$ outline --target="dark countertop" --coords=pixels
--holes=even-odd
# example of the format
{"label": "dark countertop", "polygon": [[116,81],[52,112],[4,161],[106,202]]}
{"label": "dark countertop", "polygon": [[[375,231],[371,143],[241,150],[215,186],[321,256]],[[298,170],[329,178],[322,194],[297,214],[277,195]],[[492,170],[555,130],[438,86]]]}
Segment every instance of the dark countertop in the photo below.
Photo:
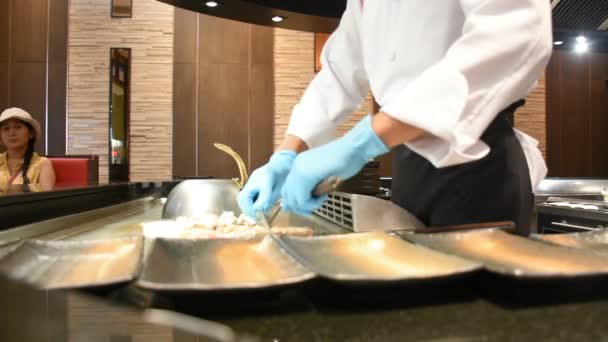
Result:
{"label": "dark countertop", "polygon": [[594,278],[567,280],[546,279],[522,281],[482,272],[464,279],[457,279],[390,286],[352,287],[342,286],[323,281],[314,281],[303,288],[296,288],[278,292],[195,294],[168,295],[155,293],[152,297],[152,307],[166,308],[226,324],[238,332],[260,337],[262,341],[491,341],[499,340],[526,341],[550,340],[555,341],[596,340],[608,337],[608,278]]}
{"label": "dark countertop", "polygon": [[130,201],[145,196],[153,195],[166,196],[169,192],[180,181],[144,181],[146,182],[113,183],[76,187],[55,189],[51,191],[30,191],[28,187],[18,186],[0,186],[0,230],[32,223],[65,215],[73,214]]}

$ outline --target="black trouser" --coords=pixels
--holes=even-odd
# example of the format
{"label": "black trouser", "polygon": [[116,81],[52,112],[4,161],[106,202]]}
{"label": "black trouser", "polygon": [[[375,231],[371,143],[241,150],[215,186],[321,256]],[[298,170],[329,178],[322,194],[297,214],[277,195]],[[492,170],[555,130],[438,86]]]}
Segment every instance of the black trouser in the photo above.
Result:
{"label": "black trouser", "polygon": [[514,221],[520,233],[527,234],[530,230],[529,226],[533,205],[533,197],[527,163],[524,153],[507,117],[525,102],[522,99],[501,112],[485,131],[481,138],[492,149],[487,156],[474,162],[438,169],[423,157],[402,145],[396,148],[393,169],[392,192],[392,201],[409,211],[420,219],[428,226],[443,226],[496,221]]}

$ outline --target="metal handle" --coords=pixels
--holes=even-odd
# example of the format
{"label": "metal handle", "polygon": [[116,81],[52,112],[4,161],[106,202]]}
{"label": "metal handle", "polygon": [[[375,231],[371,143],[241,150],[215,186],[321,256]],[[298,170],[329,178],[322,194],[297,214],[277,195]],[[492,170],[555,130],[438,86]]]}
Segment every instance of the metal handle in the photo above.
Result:
{"label": "metal handle", "polygon": [[339,177],[335,176],[331,176],[326,179],[317,185],[313,191],[313,195],[316,197],[319,197],[332,192],[333,191],[337,190],[338,186],[340,185],[342,181]]}
{"label": "metal handle", "polygon": [[561,227],[578,229],[592,231],[596,230],[596,229],[588,227],[576,225],[560,222],[551,222],[551,225],[553,225]]}
{"label": "metal handle", "polygon": [[218,143],[213,143],[214,147],[230,155],[234,159],[237,164],[239,171],[240,175],[240,179],[233,179],[240,191],[244,187],[248,179],[248,174],[246,166],[241,156],[237,153],[230,147],[226,145]]}
{"label": "metal handle", "polygon": [[511,221],[499,221],[497,222],[489,222],[473,224],[465,224],[461,225],[449,226],[432,227],[416,229],[414,232],[427,234],[462,231],[474,230],[491,229],[499,229],[511,233],[515,233],[516,229],[515,223]]}

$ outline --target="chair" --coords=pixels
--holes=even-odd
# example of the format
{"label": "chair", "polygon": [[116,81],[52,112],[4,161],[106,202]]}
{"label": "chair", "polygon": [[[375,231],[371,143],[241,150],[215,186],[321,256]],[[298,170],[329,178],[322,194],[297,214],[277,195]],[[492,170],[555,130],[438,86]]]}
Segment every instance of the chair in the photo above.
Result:
{"label": "chair", "polygon": [[56,179],[55,187],[59,188],[62,187],[85,186],[90,185],[97,185],[99,181],[98,169],[99,167],[99,159],[97,155],[70,155],[66,156],[46,156],[51,162],[55,171]]}

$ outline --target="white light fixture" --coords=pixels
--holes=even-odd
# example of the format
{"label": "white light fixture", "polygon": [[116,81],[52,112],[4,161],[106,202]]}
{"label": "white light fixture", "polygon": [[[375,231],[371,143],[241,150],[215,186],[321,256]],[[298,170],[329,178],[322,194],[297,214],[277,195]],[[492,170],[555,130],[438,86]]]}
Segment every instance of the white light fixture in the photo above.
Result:
{"label": "white light fixture", "polygon": [[555,41],[553,44],[557,46],[561,45],[565,42],[561,41]]}
{"label": "white light fixture", "polygon": [[589,51],[589,45],[585,42],[578,42],[575,46],[574,51],[579,54],[581,54],[585,53]]}
{"label": "white light fixture", "polygon": [[273,16],[271,19],[273,22],[278,23],[282,22],[284,19],[284,17],[278,16]]}
{"label": "white light fixture", "polygon": [[585,37],[581,35],[580,37],[579,35],[576,39],[576,42],[579,43],[586,43],[587,41],[586,37]]}
{"label": "white light fixture", "polygon": [[218,3],[215,1],[208,1],[204,4],[208,7],[213,8],[218,6]]}

